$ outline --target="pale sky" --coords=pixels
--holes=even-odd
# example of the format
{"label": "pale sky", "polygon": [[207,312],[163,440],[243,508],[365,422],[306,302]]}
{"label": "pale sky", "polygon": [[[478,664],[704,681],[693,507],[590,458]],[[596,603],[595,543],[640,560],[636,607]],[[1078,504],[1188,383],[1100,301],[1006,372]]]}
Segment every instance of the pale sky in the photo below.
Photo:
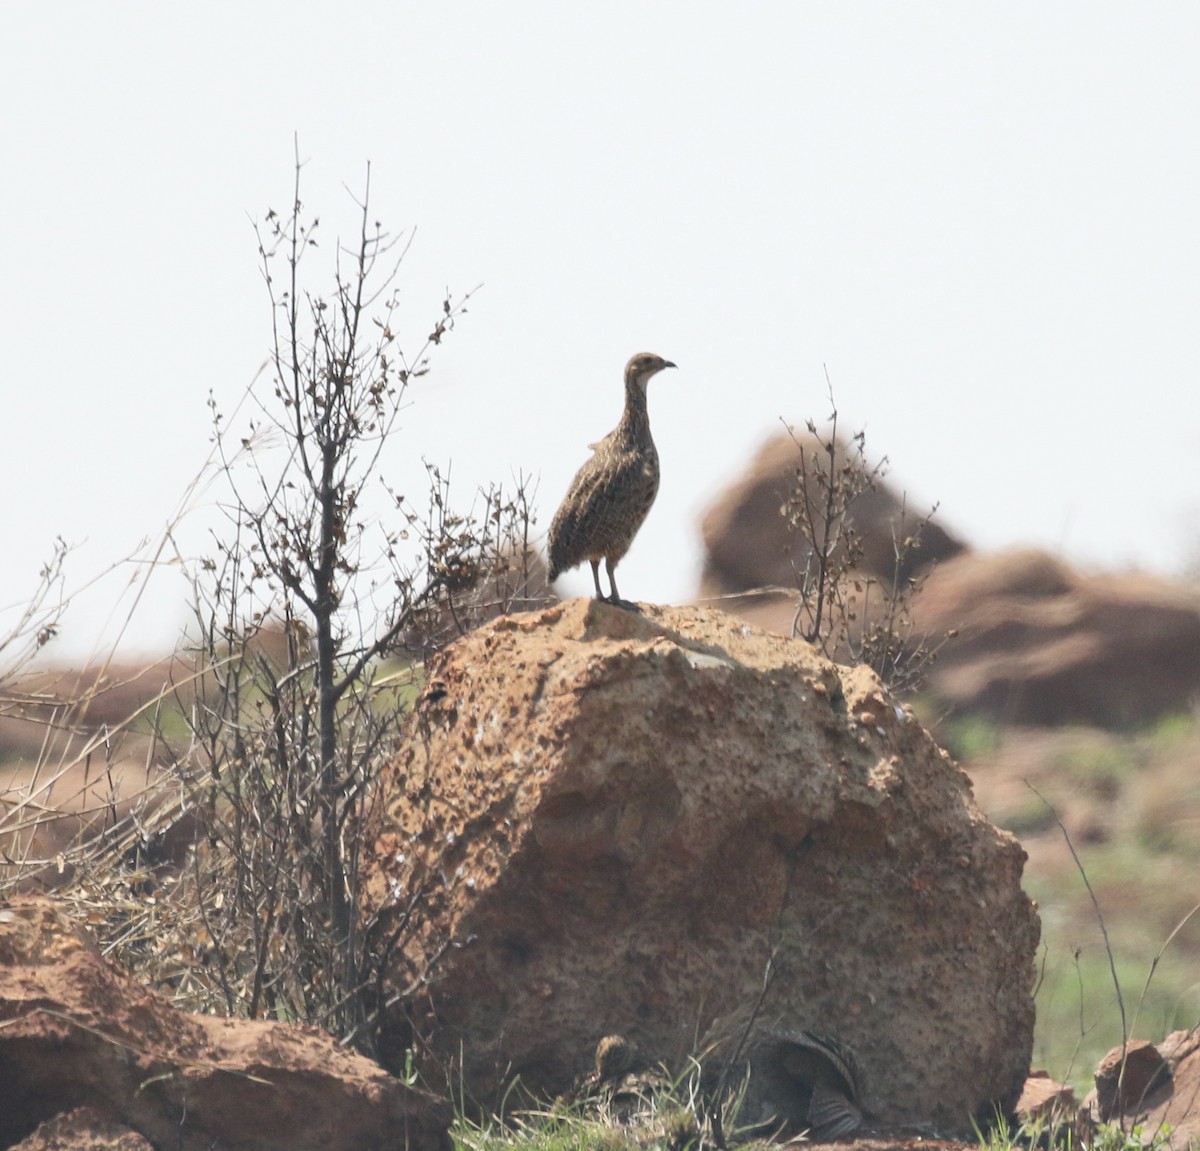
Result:
{"label": "pale sky", "polygon": [[[680,365],[651,384],[650,409],[664,474],[659,500],[618,575],[626,597],[669,603],[694,594],[700,563],[698,516],[782,418],[824,417],[827,368],[843,415],[917,504],[941,500],[941,522],[981,548],[1040,544],[1088,567],[1181,571],[1200,543],[1200,6],[1193,3],[818,3],[810,2],[408,3],[4,3],[0,61],[5,475],[0,607],[21,603],[58,534],[75,544],[68,582],[81,585],[162,531],[209,452],[208,391],[229,411],[264,359],[271,328],[249,220],[289,201],[294,132],[305,160],[304,201],[321,217],[327,273],[335,236],[350,237],[369,160],[374,216],[415,238],[400,277],[414,352],[444,293],[484,286],[418,386],[384,462],[388,479],[419,497],[420,457],[450,466],[464,503],[477,483],[523,470],[538,477],[542,532],[577,466],[620,416],[622,365],[633,351],[654,350]],[[127,649],[169,650],[186,622],[186,585],[173,567],[155,573],[125,639]],[[53,651],[66,659],[92,653],[138,566],[124,565],[76,604]],[[188,555],[204,552],[212,508],[197,507],[177,532]],[[587,568],[564,580],[568,591],[590,591]]]}

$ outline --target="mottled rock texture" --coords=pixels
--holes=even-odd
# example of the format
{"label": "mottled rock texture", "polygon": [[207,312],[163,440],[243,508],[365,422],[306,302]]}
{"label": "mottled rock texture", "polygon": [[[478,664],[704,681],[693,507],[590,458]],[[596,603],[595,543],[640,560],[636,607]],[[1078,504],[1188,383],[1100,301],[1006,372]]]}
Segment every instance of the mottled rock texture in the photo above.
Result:
{"label": "mottled rock texture", "polygon": [[392,799],[376,835],[371,902],[402,907],[423,890],[421,912],[401,935],[391,976],[395,990],[410,990],[436,957],[432,980],[392,1028],[396,1053],[415,1039],[429,1068],[438,1063],[472,1096],[492,1103],[514,1075],[534,1092],[557,1093],[588,1070],[598,1039],[612,1033],[628,1036],[646,1058],[675,1064],[716,1039],[727,1053],[754,1010],[759,1025],[809,1029],[835,1037],[855,1052],[875,1114],[884,1121],[929,1120],[948,1130],[968,1131],[971,1117],[1016,1104],[1030,1064],[1037,915],[1019,886],[1024,854],[1014,838],[990,825],[973,801],[969,780],[867,670],[836,667],[802,643],[766,634],[716,610],[645,608],[641,615],[592,601],[574,600],[540,612],[499,619],[462,639],[440,656],[416,712],[408,749],[386,772]]}

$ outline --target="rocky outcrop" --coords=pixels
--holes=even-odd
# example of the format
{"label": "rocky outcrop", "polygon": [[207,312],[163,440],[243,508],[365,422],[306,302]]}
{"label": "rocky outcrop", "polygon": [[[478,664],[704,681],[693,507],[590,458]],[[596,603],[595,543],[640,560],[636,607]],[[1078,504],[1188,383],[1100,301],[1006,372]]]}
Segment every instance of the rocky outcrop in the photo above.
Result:
{"label": "rocky outcrop", "polygon": [[[811,476],[810,491],[820,491],[817,468],[828,475],[830,459],[818,438],[799,430],[794,438],[783,431],[765,442],[741,478],[724,491],[704,514],[701,526],[706,551],[700,598],[723,596],[766,587],[796,588],[796,564],[803,566],[802,539],[790,527],[781,509],[796,490],[798,471],[805,467]],[[897,530],[910,535],[923,512],[907,508],[886,481],[878,481],[874,490],[863,492],[853,503],[850,519],[863,547],[861,569],[891,584],[896,565],[894,535]],[[899,576],[906,581],[922,569],[960,554],[966,546],[935,522],[929,522],[921,532],[921,547],[906,555]],[[841,442],[836,447],[834,466],[840,471],[852,456]]]}
{"label": "rocky outcrop", "polygon": [[1055,1081],[1042,1069],[1031,1073],[1025,1084],[1016,1108],[1016,1119],[1023,1125],[1039,1124],[1044,1127],[1072,1121],[1076,1108],[1076,1098],[1073,1088],[1069,1085]]}
{"label": "rocky outcrop", "polygon": [[1144,573],[1085,575],[1043,551],[1026,549],[992,554],[972,553],[946,563],[932,573],[913,604],[917,631],[934,635],[955,627],[959,635],[943,648],[932,670],[929,684],[940,697],[962,709],[983,712],[1003,721],[1050,725],[1081,721],[1104,727],[1143,723],[1155,716],[1189,710],[1200,692],[1200,589]]}
{"label": "rocky outcrop", "polygon": [[[928,685],[945,703],[1006,722],[1048,725],[1077,722],[1119,727],[1190,708],[1200,691],[1200,588],[1142,573],[1086,574],[1043,551],[1029,548],[981,555],[930,521],[921,531],[921,546],[906,555],[900,578],[923,577],[919,593],[911,597],[912,641],[941,646],[928,674]],[[803,559],[802,544],[779,511],[795,486],[802,445],[809,465],[827,467],[828,457],[812,437],[781,434],[766,443],[742,477],[713,502],[701,525],[707,553],[699,598],[722,597],[723,605],[755,626],[790,635],[797,601],[795,564]],[[856,499],[848,519],[863,548],[859,571],[891,587],[895,565],[894,540],[903,504],[885,482]],[[847,449],[840,444],[835,463],[844,467]],[[941,639],[953,630],[956,637],[942,646]],[[915,523],[910,510],[907,533]]]}
{"label": "rocky outcrop", "polygon": [[432,667],[406,752],[384,774],[394,798],[376,832],[370,912],[390,904],[398,919],[391,989],[406,994],[408,1012],[390,1023],[396,1052],[416,1042],[428,1068],[439,1062],[455,1083],[487,1104],[515,1077],[537,1094],[563,1091],[587,1072],[601,1036],[626,1035],[647,1060],[681,1065],[690,1053],[727,1057],[747,1025],[827,1035],[855,1056],[872,1116],[886,1122],[920,1120],[968,1131],[971,1117],[1015,1105],[1029,1067],[1037,913],[1019,887],[1024,854],[1012,836],[991,826],[974,803],[968,779],[867,670],[834,667],[803,643],[765,635],[718,611],[647,608],[640,614],[576,599],[544,611],[493,621],[449,648]]}
{"label": "rocky outcrop", "polygon": [[382,1146],[447,1151],[450,1105],[395,1079],[367,1059],[342,1049],[331,1037],[312,1028],[199,1016],[179,1011],[108,964],[50,901],[30,899],[0,904],[0,1147],[28,1138],[27,1147],[61,1146],[140,1148],[145,1144],[189,1150],[363,1151]]}

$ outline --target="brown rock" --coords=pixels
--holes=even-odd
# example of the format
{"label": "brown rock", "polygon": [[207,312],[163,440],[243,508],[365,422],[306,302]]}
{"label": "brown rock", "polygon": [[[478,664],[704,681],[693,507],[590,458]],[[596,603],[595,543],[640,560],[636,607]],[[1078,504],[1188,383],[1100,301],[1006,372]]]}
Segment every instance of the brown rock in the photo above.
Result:
{"label": "brown rock", "polygon": [[1182,1151],[1190,1151],[1200,1143],[1200,1029],[1172,1032],[1156,1047],[1143,1041],[1131,1041],[1127,1049],[1131,1053],[1118,1097],[1117,1082],[1120,1074],[1121,1048],[1115,1048],[1104,1057],[1096,1071],[1097,1087],[1089,1093],[1080,1110],[1080,1127],[1093,1129],[1104,1118],[1119,1119],[1126,1130],[1141,1127],[1143,1140],[1161,1137],[1169,1129],[1169,1145]]}
{"label": "brown rock", "polygon": [[[957,709],[986,712],[1001,721],[1037,724],[1083,722],[1116,727],[1187,709],[1200,689],[1200,588],[1141,573],[1085,575],[1042,550],[1026,549],[990,554],[973,553],[935,521],[923,528],[920,548],[908,556],[901,578],[924,575],[928,578],[912,601],[914,641],[937,640],[956,629],[959,635],[942,647],[929,672],[930,687]],[[795,565],[804,561],[801,539],[789,531],[780,509],[794,487],[801,450],[783,433],[766,442],[741,479],[715,500],[701,521],[707,551],[700,598],[726,597],[723,605],[756,626],[790,635],[797,601]],[[865,548],[860,569],[890,587],[895,563],[893,537],[902,503],[886,483],[856,501],[850,519]],[[828,457],[809,435],[798,436],[808,459],[825,468]],[[838,445],[838,466],[846,459],[845,445]]]}
{"label": "brown rock", "polygon": [[132,718],[163,694],[169,674],[176,683],[188,683],[190,669],[182,659],[174,658],[153,664],[41,670],[21,675],[11,697],[0,710],[0,884],[6,890],[41,891],[68,883],[75,871],[71,852],[102,838],[108,847],[144,862],[180,861],[194,829],[190,818],[180,822],[181,798],[156,763],[162,745],[129,729]]}
{"label": "brown rock", "polygon": [[1154,1131],[1168,1124],[1171,1128],[1171,1143],[1176,1148],[1194,1148],[1200,1144],[1200,1029],[1194,1028],[1188,1031],[1179,1031],[1169,1034],[1158,1047],[1171,1069],[1171,1090],[1168,1098],[1151,1100],[1152,1105],[1143,1118],[1144,1130]]}
{"label": "brown rock", "polygon": [[[0,905],[0,1077],[5,1099],[0,1111],[0,1146],[10,1146],[61,1113],[89,1107],[106,1121],[132,1130],[156,1146],[192,1149],[364,1149],[382,1146],[448,1149],[449,1104],[408,1088],[364,1057],[348,1052],[323,1032],[276,1023],[210,1018],[178,1011],[106,962],[49,900],[23,899]],[[54,1131],[43,1126],[44,1147]]]}
{"label": "brown rock", "polygon": [[[802,538],[790,529],[781,509],[795,488],[798,469],[806,465],[813,476],[818,467],[828,475],[829,456],[814,436],[798,430],[795,440],[784,431],[774,436],[763,445],[743,476],[720,495],[703,516],[701,528],[706,548],[701,597],[713,597],[773,586],[790,589],[796,586],[795,563],[803,563]],[[851,521],[864,546],[862,569],[890,583],[895,571],[894,531],[901,528],[902,501],[885,481],[878,482],[877,490],[863,493],[853,504]],[[966,546],[934,521],[922,531],[922,548],[910,553],[900,574],[903,580],[915,575],[919,569],[959,554]],[[910,533],[921,515],[909,509],[905,518],[906,530]],[[836,448],[836,466],[843,467],[848,456],[844,443]]]}
{"label": "brown rock", "polygon": [[392,987],[406,989],[440,955],[426,994],[392,1025],[397,1054],[409,1043],[411,1024],[457,1085],[491,1103],[514,1075],[531,1090],[553,1096],[585,1073],[600,1036],[626,1035],[649,1062],[682,1062],[710,1039],[735,1041],[758,1000],[768,962],[773,976],[756,1018],[765,1026],[815,1030],[855,1052],[878,1119],[929,1119],[965,1132],[971,1116],[1015,1105],[1027,1072],[1032,1040],[1037,913],[1018,886],[1024,854],[1013,838],[989,824],[973,801],[969,781],[867,670],[837,668],[802,643],[764,635],[715,610],[645,608],[641,615],[578,599],[542,612],[496,620],[458,642],[439,657],[407,751],[384,775],[395,795],[377,836],[370,911],[426,891],[420,914],[400,940]]}
{"label": "brown rock", "polygon": [[1024,550],[986,555],[966,554],[935,569],[913,603],[916,634],[940,634],[951,627],[960,634],[943,648],[931,670],[929,685],[942,698],[966,710],[986,712],[1004,721],[1052,725],[1076,720],[1110,727],[1188,708],[1200,687],[1200,590],[1145,574],[1083,575],[1045,552]]}
{"label": "brown rock", "polygon": [[1147,1041],[1133,1039],[1122,1047],[1113,1048],[1101,1060],[1095,1072],[1098,1112],[1101,1119],[1106,1121],[1144,1111],[1154,1102],[1154,1096],[1163,1091],[1169,1091],[1171,1086],[1171,1073],[1169,1065],[1155,1045]]}
{"label": "brown rock", "polygon": [[1071,1086],[1054,1081],[1044,1070],[1030,1072],[1016,1106],[1016,1117],[1021,1124],[1040,1123],[1053,1123],[1072,1115],[1076,1108],[1076,1096]]}
{"label": "brown rock", "polygon": [[0,812],[9,817],[0,828],[0,882],[6,891],[16,888],[33,894],[67,884],[75,873],[72,852],[101,839],[124,854],[154,863],[181,862],[195,830],[192,816],[181,816],[182,800],[164,771],[150,762],[150,741],[139,738],[112,741],[120,750],[100,770],[89,756],[70,765],[48,769],[33,762],[0,768],[0,790],[6,802]]}
{"label": "brown rock", "polygon": [[153,1146],[142,1136],[125,1125],[107,1118],[92,1108],[82,1107],[60,1114],[39,1125],[33,1133],[15,1145],[12,1151],[154,1151]]}

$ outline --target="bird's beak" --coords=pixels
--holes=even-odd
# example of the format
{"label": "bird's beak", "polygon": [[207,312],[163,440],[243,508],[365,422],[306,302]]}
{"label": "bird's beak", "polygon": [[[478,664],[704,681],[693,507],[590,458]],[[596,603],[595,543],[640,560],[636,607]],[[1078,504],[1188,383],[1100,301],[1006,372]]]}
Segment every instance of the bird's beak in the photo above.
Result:
{"label": "bird's beak", "polygon": [[678,366],[674,363],[669,361],[663,361],[662,368],[675,368]]}

